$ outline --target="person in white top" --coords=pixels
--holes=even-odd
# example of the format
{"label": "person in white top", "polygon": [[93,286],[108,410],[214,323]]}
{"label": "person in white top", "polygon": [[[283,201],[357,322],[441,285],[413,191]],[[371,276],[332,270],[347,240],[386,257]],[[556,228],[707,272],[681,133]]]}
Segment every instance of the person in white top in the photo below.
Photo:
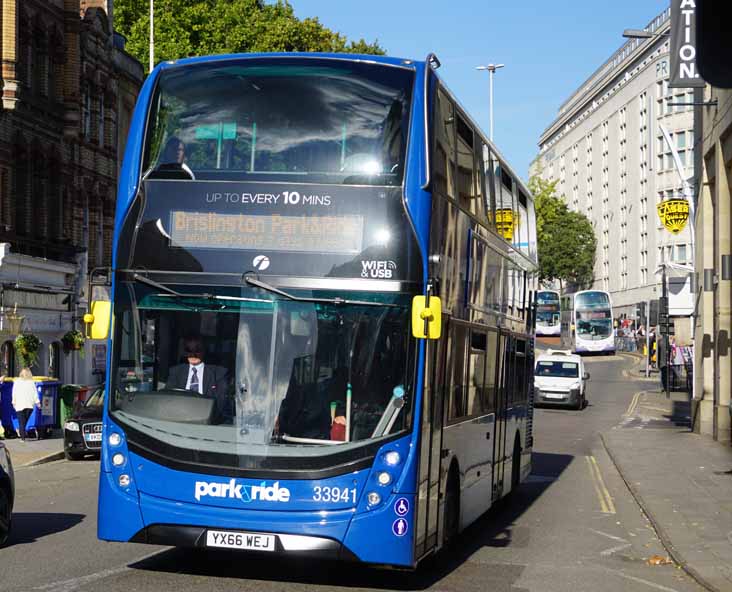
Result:
{"label": "person in white top", "polygon": [[33,376],[29,368],[23,368],[20,372],[18,378],[14,381],[12,389],[12,405],[16,412],[18,418],[20,435],[22,441],[26,440],[26,425],[35,407],[41,408]]}

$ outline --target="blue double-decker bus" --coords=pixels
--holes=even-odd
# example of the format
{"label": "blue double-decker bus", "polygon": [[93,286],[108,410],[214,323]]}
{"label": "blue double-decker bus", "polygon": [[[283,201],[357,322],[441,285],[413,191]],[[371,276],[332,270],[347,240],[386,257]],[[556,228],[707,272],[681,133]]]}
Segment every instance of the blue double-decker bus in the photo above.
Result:
{"label": "blue double-decker bus", "polygon": [[439,79],[434,55],[423,62],[382,57],[309,54],[250,54],[187,59],[159,64],[142,88],[133,117],[119,185],[109,299],[95,297],[87,319],[93,336],[110,338],[99,497],[98,534],[100,539],[183,546],[238,549],[244,552],[330,558],[411,567],[449,541],[529,475],[532,444],[533,297],[537,286],[534,211],[530,193]]}

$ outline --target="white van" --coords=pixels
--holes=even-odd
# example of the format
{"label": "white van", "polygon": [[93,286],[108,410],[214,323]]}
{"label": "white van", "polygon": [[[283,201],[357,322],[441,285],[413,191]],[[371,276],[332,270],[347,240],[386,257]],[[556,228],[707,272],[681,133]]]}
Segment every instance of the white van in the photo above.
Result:
{"label": "white van", "polygon": [[567,351],[550,350],[546,353],[538,355],[535,363],[534,382],[535,403],[550,405],[568,405],[579,410],[585,406],[587,401],[586,384],[591,376],[585,372],[582,357]]}

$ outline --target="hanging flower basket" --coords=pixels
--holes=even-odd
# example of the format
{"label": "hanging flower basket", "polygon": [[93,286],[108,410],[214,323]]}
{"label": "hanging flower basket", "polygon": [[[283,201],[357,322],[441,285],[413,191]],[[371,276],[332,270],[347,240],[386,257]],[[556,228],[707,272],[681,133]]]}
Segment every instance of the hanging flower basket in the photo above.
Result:
{"label": "hanging flower basket", "polygon": [[22,367],[30,368],[37,363],[41,343],[38,337],[29,333],[22,333],[17,336],[14,342],[16,354],[18,357]]}
{"label": "hanging flower basket", "polygon": [[83,347],[85,340],[84,334],[79,329],[66,332],[62,338],[62,343],[65,353],[69,353],[72,351],[80,351],[82,357],[84,352]]}

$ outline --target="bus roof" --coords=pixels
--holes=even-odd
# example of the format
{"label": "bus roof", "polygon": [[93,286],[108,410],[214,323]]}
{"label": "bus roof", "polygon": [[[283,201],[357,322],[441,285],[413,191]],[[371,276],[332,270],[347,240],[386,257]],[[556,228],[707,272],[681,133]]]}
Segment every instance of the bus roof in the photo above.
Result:
{"label": "bus roof", "polygon": [[162,62],[155,68],[166,69],[171,67],[192,65],[202,63],[212,63],[232,60],[273,58],[290,58],[333,59],[339,60],[378,63],[388,65],[414,68],[417,60],[393,57],[363,54],[306,52],[266,52],[262,53],[250,53],[222,54],[203,56],[197,56]]}

